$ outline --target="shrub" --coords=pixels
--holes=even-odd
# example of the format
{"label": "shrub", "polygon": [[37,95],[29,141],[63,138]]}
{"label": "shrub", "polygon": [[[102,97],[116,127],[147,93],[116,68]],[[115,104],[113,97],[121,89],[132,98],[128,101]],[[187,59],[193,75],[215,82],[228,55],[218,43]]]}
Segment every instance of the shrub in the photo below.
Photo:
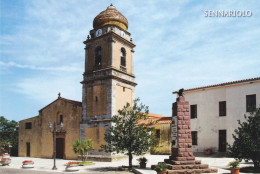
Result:
{"label": "shrub", "polygon": [[240,164],[240,162],[238,161],[235,161],[231,162],[227,165],[233,167],[234,168],[238,168]]}

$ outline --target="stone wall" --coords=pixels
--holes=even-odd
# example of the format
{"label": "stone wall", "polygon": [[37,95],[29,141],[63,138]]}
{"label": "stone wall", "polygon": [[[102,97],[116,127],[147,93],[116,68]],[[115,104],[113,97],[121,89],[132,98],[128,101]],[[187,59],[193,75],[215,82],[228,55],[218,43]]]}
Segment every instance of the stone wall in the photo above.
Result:
{"label": "stone wall", "polygon": [[[40,153],[39,153],[41,146],[39,139],[40,135],[40,129],[39,120],[39,116],[38,116],[23,120],[19,122],[19,133],[18,144],[19,142],[18,151],[18,156],[22,157],[26,157],[27,155],[27,147],[26,143],[30,143],[30,156],[35,157],[40,157]],[[31,129],[26,129],[26,123],[31,123]]]}
{"label": "stone wall", "polygon": [[106,84],[101,84],[99,85],[98,85],[87,87],[87,106],[86,110],[87,114],[85,115],[89,116],[106,115],[106,110],[107,98],[106,100],[107,94],[107,88]]}
{"label": "stone wall", "polygon": [[156,124],[155,126],[154,124],[155,131],[152,133],[156,135],[156,130],[160,130],[160,138],[157,138],[158,142],[157,146],[155,147],[151,150],[151,154],[159,154],[161,155],[168,154],[166,155],[171,154],[171,124]]}

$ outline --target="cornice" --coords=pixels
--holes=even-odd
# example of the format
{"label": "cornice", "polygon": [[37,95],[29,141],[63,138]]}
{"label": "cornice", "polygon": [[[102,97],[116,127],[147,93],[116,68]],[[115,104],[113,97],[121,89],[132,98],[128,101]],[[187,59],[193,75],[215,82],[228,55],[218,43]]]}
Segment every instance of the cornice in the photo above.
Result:
{"label": "cornice", "polygon": [[133,86],[135,86],[138,84],[134,82],[134,80],[135,76],[128,74],[113,68],[107,68],[105,69],[94,71],[90,73],[85,73],[83,74],[84,78],[84,80],[80,83],[84,84],[95,81],[96,80],[115,79],[121,81],[125,83],[130,84]]}
{"label": "cornice", "polygon": [[[83,43],[87,46],[84,48],[88,48],[91,47],[92,43],[101,39],[107,40],[109,42],[114,42],[118,41],[123,42],[123,43],[128,45],[132,48],[134,48],[136,45],[124,38],[114,32],[110,31],[112,32],[109,32],[98,37],[92,38],[90,38],[86,40]],[[114,40],[115,39],[117,40]]]}

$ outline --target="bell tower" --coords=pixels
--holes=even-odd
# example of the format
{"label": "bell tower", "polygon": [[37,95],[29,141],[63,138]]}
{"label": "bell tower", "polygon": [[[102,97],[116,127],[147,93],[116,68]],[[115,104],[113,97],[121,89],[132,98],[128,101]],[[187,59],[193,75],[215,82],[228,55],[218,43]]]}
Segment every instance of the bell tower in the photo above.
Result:
{"label": "bell tower", "polygon": [[80,126],[80,139],[87,139],[91,138],[93,141],[93,149],[89,154],[90,158],[106,161],[111,161],[114,156],[113,154],[107,153],[99,146],[105,145],[104,135],[112,125],[110,121],[111,117],[128,102],[131,104],[133,103],[136,83],[135,82],[135,78],[133,70],[133,61],[134,45],[131,38],[131,34],[127,31],[128,27],[128,22],[126,18],[111,4],[108,8],[96,16],[93,22],[93,28],[88,36],[86,41],[82,42],[85,44],[85,71],[83,75],[82,88],[82,101],[83,113],[82,118],[83,122]]}

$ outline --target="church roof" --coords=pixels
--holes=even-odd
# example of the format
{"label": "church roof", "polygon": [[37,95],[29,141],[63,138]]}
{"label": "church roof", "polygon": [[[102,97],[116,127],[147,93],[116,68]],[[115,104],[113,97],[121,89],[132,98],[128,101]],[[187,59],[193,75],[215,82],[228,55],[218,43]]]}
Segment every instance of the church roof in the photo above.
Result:
{"label": "church roof", "polygon": [[159,124],[171,124],[172,122],[172,117],[164,117],[160,118],[157,122]]}
{"label": "church roof", "polygon": [[74,105],[76,105],[82,107],[82,102],[77,101],[64,98],[59,96],[57,99],[52,102],[41,109],[38,111],[41,111],[55,102],[59,100],[64,100],[62,101],[68,102]]}
{"label": "church roof", "polygon": [[32,117],[21,120],[19,122],[25,121],[39,117],[39,115]]}
{"label": "church roof", "polygon": [[149,117],[158,118],[165,117],[165,116],[157,114],[149,113],[148,114],[147,116]]}
{"label": "church roof", "polygon": [[[212,85],[197,87],[183,90],[185,91],[183,92],[192,91],[199,90],[201,89],[212,88],[216,87],[225,86],[236,84],[248,82],[250,83],[254,83],[252,82],[255,81],[260,80],[260,77],[256,77],[256,78],[243,79],[241,80],[233,81],[222,83]],[[173,94],[177,94],[178,92],[179,91],[174,91]]]}
{"label": "church roof", "polygon": [[139,120],[139,124],[143,124],[141,123],[147,124],[152,121],[152,122],[156,122],[156,124],[171,124],[172,120],[172,118],[170,117],[166,117],[162,115],[150,113],[148,113],[147,117],[149,117],[145,120]]}
{"label": "church roof", "polygon": [[119,27],[124,30],[127,30],[128,28],[128,22],[126,18],[111,4],[107,9],[103,11],[98,15],[95,18],[93,22],[93,28],[96,29],[100,28],[107,25],[114,25]]}

